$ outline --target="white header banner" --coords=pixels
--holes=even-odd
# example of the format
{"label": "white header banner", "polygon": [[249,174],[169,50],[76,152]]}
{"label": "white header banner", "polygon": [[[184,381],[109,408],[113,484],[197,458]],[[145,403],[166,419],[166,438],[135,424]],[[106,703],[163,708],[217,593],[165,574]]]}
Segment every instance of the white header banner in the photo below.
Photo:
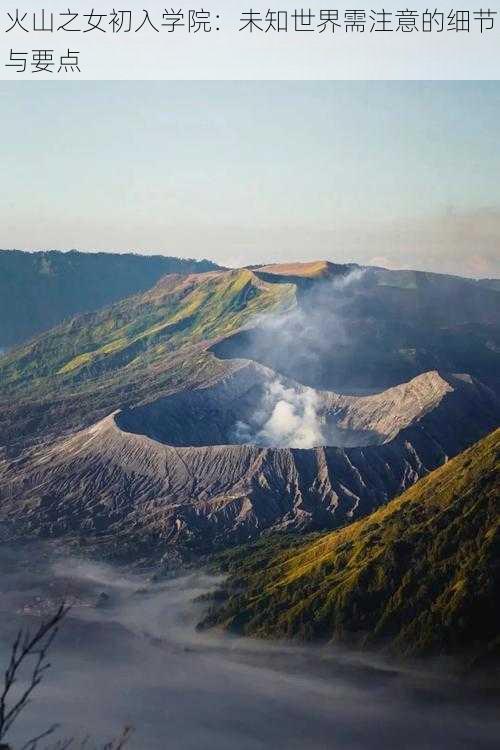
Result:
{"label": "white header banner", "polygon": [[217,3],[169,7],[154,0],[125,4],[119,10],[113,2],[98,0],[89,3],[47,0],[47,4],[3,4],[0,8],[0,79],[57,81],[138,79],[161,80],[207,80],[458,79],[500,79],[500,6],[477,5],[454,7],[448,4],[429,7],[426,3],[416,2],[407,7],[402,3],[390,3],[331,8],[327,2],[315,2],[309,5],[286,3],[270,7],[254,0],[250,3],[222,0]]}

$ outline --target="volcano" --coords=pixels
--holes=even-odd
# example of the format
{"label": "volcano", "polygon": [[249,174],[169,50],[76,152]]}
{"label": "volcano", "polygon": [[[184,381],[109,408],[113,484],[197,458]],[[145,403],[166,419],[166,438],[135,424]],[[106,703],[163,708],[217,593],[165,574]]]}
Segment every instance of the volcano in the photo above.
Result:
{"label": "volcano", "polygon": [[[332,528],[362,516],[383,504],[494,427],[500,415],[500,401],[490,389],[467,376],[426,373],[407,383],[370,396],[345,396],[329,392],[319,392],[278,378],[272,370],[249,362],[209,387],[185,390],[144,406],[119,410],[86,429],[31,450],[0,467],[2,517],[14,521],[27,532],[47,535],[71,534],[103,540],[126,550],[164,550],[172,546],[190,547],[198,551],[251,539],[266,531]],[[288,434],[282,433],[280,445],[269,444],[269,430],[266,434],[267,445],[256,443],[280,402],[270,401],[270,394],[295,404],[314,404],[314,419],[323,444],[300,447],[283,444]],[[245,442],[239,424],[253,425],[257,441]]]}
{"label": "volcano", "polygon": [[248,540],[270,531],[331,529],[371,512],[498,426],[500,414],[498,383],[498,291],[465,279],[412,272],[395,272],[320,262],[165,277],[150,290],[91,314],[76,317],[0,358],[0,517],[22,533],[71,536],[104,543],[122,554],[161,555],[172,549],[204,550]]}

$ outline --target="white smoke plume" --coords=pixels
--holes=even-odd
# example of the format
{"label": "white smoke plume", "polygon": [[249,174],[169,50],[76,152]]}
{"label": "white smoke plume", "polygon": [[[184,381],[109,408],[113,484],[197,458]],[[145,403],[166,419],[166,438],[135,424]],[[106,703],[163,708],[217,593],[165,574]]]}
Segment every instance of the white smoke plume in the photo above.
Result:
{"label": "white smoke plume", "polygon": [[243,421],[237,423],[235,432],[238,442],[251,443],[268,446],[302,448],[310,448],[324,444],[324,439],[319,410],[320,403],[317,395],[313,389],[305,387],[300,389],[287,387],[277,379],[267,385],[261,406],[256,410],[253,421],[253,426]]}
{"label": "white smoke plume", "polygon": [[278,447],[287,447],[308,449],[322,445],[342,445],[342,437],[331,424],[326,426],[322,413],[320,397],[311,385],[324,389],[323,365],[327,363],[328,376],[333,365],[330,361],[334,352],[339,348],[348,345],[350,336],[344,324],[344,306],[350,303],[365,279],[366,269],[356,268],[345,274],[324,282],[320,288],[313,292],[306,292],[302,304],[287,312],[268,316],[259,321],[258,334],[252,339],[251,348],[245,351],[243,355],[264,363],[282,375],[292,378],[301,384],[297,387],[288,386],[278,377],[267,386],[263,397],[251,418],[236,423],[233,435],[235,442]]}

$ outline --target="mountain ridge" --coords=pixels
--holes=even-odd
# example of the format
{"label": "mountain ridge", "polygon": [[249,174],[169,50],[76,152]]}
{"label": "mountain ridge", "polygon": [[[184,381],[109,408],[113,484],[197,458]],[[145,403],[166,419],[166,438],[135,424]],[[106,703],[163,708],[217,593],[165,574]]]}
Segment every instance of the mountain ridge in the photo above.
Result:
{"label": "mountain ridge", "polygon": [[[0,517],[35,534],[78,536],[129,550],[131,557],[146,550],[155,555],[182,549],[197,552],[247,540],[272,531],[334,528],[372,511],[494,428],[500,423],[500,391],[497,380],[500,293],[465,280],[426,274],[322,263],[291,265],[164,275],[153,287],[94,312],[79,315],[0,357]],[[350,388],[337,390],[329,384],[348,375]],[[470,363],[472,371],[453,366]]]}
{"label": "mountain ridge", "polygon": [[500,580],[498,553],[500,546],[500,497],[498,491],[500,467],[500,428],[428,475],[384,507],[341,530],[303,540],[258,542],[253,548],[232,551],[220,556],[222,569],[229,573],[228,598],[213,608],[204,625],[217,625],[255,636],[337,640],[359,647],[383,646],[406,656],[451,654],[466,657],[469,663],[491,667],[492,658],[498,665],[500,657],[498,627]]}
{"label": "mountain ridge", "polygon": [[128,253],[80,252],[73,249],[65,252],[52,250],[32,252],[0,249],[0,349],[8,349],[77,314],[100,308],[120,299],[148,288],[163,275],[173,272],[206,271],[220,267],[210,261]]}
{"label": "mountain ridge", "polygon": [[91,424],[117,408],[154,401],[177,390],[232,372],[238,361],[250,359],[276,370],[283,376],[315,388],[346,393],[382,391],[428,371],[467,372],[500,392],[498,373],[500,293],[466,280],[438,275],[343,266],[320,261],[320,270],[327,267],[330,278],[305,277],[306,287],[282,273],[291,267],[274,266],[274,273],[264,274],[258,268],[215,271],[188,276],[191,291],[186,287],[185,276],[157,282],[153,288],[95,312],[77,316],[0,357],[0,444],[15,451],[38,439],[73,431]]}

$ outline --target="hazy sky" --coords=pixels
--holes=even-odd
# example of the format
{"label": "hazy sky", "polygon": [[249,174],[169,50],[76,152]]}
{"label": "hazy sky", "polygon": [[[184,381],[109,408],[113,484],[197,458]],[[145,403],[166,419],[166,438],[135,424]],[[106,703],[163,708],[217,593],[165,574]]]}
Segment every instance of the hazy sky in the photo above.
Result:
{"label": "hazy sky", "polygon": [[1,83],[0,157],[3,175],[0,188],[1,248],[127,250],[209,258],[230,265],[276,260],[323,258],[478,275],[500,275],[500,151],[497,140],[500,117],[500,83],[494,82],[83,82],[77,84]]}

